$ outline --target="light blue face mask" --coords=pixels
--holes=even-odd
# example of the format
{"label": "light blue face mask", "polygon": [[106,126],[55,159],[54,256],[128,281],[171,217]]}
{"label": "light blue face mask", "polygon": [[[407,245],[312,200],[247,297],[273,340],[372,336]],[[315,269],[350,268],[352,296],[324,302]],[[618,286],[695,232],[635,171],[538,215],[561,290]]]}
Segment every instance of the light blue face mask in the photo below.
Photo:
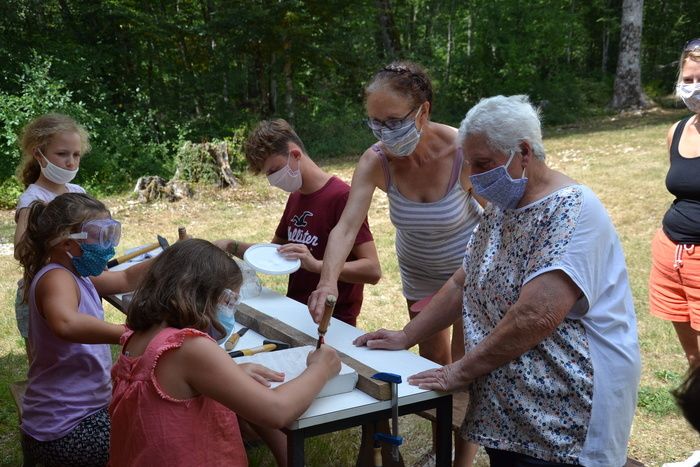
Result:
{"label": "light blue face mask", "polygon": [[525,168],[520,179],[513,179],[510,175],[507,170],[516,152],[511,150],[511,154],[506,164],[480,174],[471,175],[470,178],[475,194],[484,198],[496,205],[505,209],[511,209],[515,208],[523,196],[528,180],[525,176]]}
{"label": "light blue face mask", "polygon": [[235,313],[240,302],[240,296],[239,294],[228,289],[224,289],[223,295],[221,301],[217,304],[216,311],[216,318],[224,329],[223,335],[219,333],[212,327],[210,334],[219,344],[225,342],[235,329]]}

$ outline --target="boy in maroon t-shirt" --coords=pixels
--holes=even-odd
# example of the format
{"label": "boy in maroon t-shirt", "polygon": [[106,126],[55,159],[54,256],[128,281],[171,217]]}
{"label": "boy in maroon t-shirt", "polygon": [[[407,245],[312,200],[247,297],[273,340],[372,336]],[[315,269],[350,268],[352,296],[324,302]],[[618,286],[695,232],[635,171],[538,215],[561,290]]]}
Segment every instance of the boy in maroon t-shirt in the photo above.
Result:
{"label": "boy in maroon t-shirt", "polygon": [[[341,216],[349,194],[350,186],[338,178],[325,172],[313,162],[307,154],[303,144],[293,129],[284,119],[261,121],[245,142],[245,155],[250,167],[256,174],[265,173],[271,185],[290,193],[283,215],[272,239],[272,243],[280,244],[279,252],[287,257],[301,259],[301,268],[289,277],[287,296],[305,304],[317,285],[329,234]],[[382,274],[373,238],[366,218],[356,237],[354,246],[343,267],[338,284],[338,297],[333,316],[354,326],[363,301],[363,285],[367,283],[376,284]],[[244,253],[253,244],[230,240],[217,240],[216,244],[228,252],[242,258]]]}

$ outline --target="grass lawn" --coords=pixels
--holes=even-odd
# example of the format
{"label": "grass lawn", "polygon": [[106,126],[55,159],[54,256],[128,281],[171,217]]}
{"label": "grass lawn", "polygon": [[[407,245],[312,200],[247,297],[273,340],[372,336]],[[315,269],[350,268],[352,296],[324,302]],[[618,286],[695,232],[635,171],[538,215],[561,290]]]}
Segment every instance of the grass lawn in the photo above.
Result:
{"label": "grass lawn", "polygon": [[[686,360],[670,324],[648,316],[647,281],[650,264],[650,240],[672,198],[663,185],[668,163],[665,139],[668,127],[683,114],[658,111],[651,114],[602,119],[573,126],[546,129],[545,142],[549,164],[592,188],[608,209],[623,243],[637,312],[643,367],[638,404],[628,454],[649,466],[685,459],[691,451],[700,448],[699,439],[676,410],[669,390],[678,384],[686,368]],[[175,241],[178,226],[183,224],[191,235],[212,240],[227,237],[250,241],[269,241],[284,207],[285,195],[279,190],[271,189],[264,177],[245,176],[242,187],[234,191],[199,190],[193,199],[175,203],[160,202],[142,206],[126,195],[105,199],[114,217],[123,223],[123,237],[118,253],[127,248],[153,241],[157,233]],[[0,284],[0,465],[21,465],[17,417],[7,384],[25,378],[26,362],[22,341],[16,329],[13,304],[16,284],[21,272],[9,249],[0,250]],[[383,277],[378,285],[365,287],[365,303],[357,325],[365,330],[402,327],[407,318],[393,246],[394,234],[388,216],[388,203],[384,193],[376,192],[369,217],[382,265]],[[356,429],[307,440],[307,466],[353,465],[359,434]],[[400,428],[406,440],[402,449],[407,465],[412,465],[429,450],[430,425],[415,415],[401,418]],[[351,179],[355,156],[340,160],[322,161],[323,167],[347,181]],[[0,243],[12,243],[14,211],[0,211]],[[271,465],[271,458],[262,447],[250,453],[251,465]],[[287,281],[263,275],[263,284],[284,293]],[[106,305],[108,320],[115,321],[123,319],[119,312]],[[483,453],[478,465],[488,465]]]}

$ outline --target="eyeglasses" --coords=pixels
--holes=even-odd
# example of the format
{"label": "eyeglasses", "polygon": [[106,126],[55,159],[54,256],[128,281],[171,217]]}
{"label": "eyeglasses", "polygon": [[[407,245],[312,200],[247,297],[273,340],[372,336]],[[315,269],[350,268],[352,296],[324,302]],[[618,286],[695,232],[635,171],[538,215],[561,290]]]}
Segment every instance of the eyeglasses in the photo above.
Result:
{"label": "eyeglasses", "polygon": [[420,106],[410,110],[404,117],[397,119],[388,119],[384,121],[372,118],[368,118],[365,120],[369,128],[373,131],[379,131],[385,128],[391,130],[395,130],[401,128],[405,123],[405,122],[411,114],[420,108]]}
{"label": "eyeglasses", "polygon": [[226,307],[230,308],[234,308],[241,304],[241,297],[239,293],[231,290],[227,288],[223,290],[222,295],[220,299],[220,304]]}
{"label": "eyeglasses", "polygon": [[686,43],[683,50],[686,52],[692,51],[696,49],[700,49],[700,38],[696,38],[688,41]]}
{"label": "eyeglasses", "polygon": [[66,238],[78,240],[83,240],[87,243],[93,244],[97,244],[101,247],[106,248],[117,246],[119,244],[121,233],[121,224],[117,221],[109,218],[107,219],[94,219],[83,223],[79,232],[71,233],[63,237],[53,240],[49,246],[53,246],[59,243]]}

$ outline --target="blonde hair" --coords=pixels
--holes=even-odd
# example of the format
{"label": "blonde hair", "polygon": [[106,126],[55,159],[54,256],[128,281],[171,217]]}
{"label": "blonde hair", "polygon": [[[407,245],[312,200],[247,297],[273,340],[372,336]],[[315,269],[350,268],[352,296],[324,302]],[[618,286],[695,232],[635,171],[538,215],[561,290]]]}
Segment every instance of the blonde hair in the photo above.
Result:
{"label": "blonde hair", "polygon": [[17,170],[17,176],[26,188],[37,180],[42,169],[34,157],[35,148],[40,148],[43,152],[55,135],[61,133],[78,133],[81,143],[80,153],[83,155],[90,151],[89,135],[86,129],[69,116],[58,113],[48,113],[33,120],[23,128],[19,141],[19,145],[23,155],[23,159]]}

